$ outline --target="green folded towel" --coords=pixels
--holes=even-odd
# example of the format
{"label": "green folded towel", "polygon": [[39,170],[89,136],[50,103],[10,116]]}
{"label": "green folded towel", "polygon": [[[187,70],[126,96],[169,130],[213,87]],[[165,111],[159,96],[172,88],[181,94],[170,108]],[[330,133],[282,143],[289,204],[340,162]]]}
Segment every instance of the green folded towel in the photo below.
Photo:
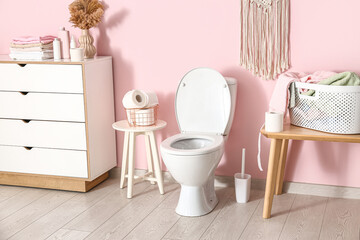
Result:
{"label": "green folded towel", "polygon": [[[360,86],[360,78],[356,73],[352,72],[341,72],[343,73],[339,73],[332,76],[319,82],[318,84],[325,85],[344,86]],[[311,96],[315,93],[315,90],[310,90],[302,94],[306,95]]]}

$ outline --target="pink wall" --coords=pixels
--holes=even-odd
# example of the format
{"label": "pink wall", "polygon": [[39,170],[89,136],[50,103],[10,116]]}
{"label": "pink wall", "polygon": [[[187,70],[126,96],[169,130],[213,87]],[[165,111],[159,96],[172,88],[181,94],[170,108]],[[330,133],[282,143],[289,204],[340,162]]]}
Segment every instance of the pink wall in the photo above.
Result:
{"label": "pink wall", "polygon": [[[225,75],[238,78],[238,97],[234,122],[230,136],[226,145],[226,152],[217,170],[218,175],[232,175],[240,170],[241,148],[247,148],[247,171],[255,178],[265,178],[266,174],[259,171],[256,164],[257,144],[257,134],[264,119],[264,115],[275,82],[259,80],[238,65],[239,47],[239,0],[218,1],[214,0],[185,0],[179,1],[157,0],[150,1],[146,0],[109,0],[105,1],[107,7],[103,23],[96,29],[91,30],[96,40],[99,55],[113,55],[116,96],[116,115],[118,120],[125,118],[121,103],[122,96],[129,90],[135,88],[157,91],[160,102],[160,118],[168,121],[168,127],[157,137],[159,141],[178,132],[174,111],[174,96],[178,83],[183,75],[192,68],[203,66],[212,67]],[[317,0],[291,1],[291,61],[294,70],[305,71],[325,70],[342,71],[348,70],[360,73],[360,31],[357,11],[360,7],[359,0]],[[360,150],[359,145],[351,144],[308,142],[293,142],[289,148],[288,162],[285,179],[291,181],[360,187],[359,162]],[[59,26],[66,26],[74,35],[79,36],[81,30],[72,28],[68,21],[69,15],[67,7],[72,1],[56,1],[35,0],[31,1],[0,1],[0,20],[1,24],[0,53],[7,55],[9,42],[13,36],[56,34]],[[137,168],[145,168],[146,164],[143,153],[144,146],[139,136],[137,150]],[[268,139],[263,139],[262,152],[263,162],[266,166],[269,143]],[[118,134],[118,156],[122,149],[122,135]]]}

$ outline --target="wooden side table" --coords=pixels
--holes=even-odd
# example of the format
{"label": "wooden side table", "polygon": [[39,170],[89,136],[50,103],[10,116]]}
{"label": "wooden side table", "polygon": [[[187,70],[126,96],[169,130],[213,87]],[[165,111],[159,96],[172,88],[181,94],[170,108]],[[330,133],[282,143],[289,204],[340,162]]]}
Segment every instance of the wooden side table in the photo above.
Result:
{"label": "wooden side table", "polygon": [[334,134],[317,131],[309,129],[303,128],[287,124],[289,125],[284,125],[284,131],[275,133],[271,132],[266,132],[264,128],[260,132],[266,137],[271,139],[271,144],[270,149],[266,184],[264,202],[263,214],[263,218],[270,218],[273,198],[274,193],[278,195],[282,194],[283,181],[286,158],[287,154],[288,142],[290,139],[295,140],[327,141],[330,142],[339,142],[360,143],[360,135],[350,135]]}
{"label": "wooden side table", "polygon": [[[163,128],[168,124],[164,121],[158,119],[155,125],[149,126],[139,126],[133,127],[129,125],[127,120],[124,120],[116,122],[111,126],[116,130],[124,132],[124,141],[121,172],[120,189],[124,187],[125,178],[129,179],[128,180],[127,185],[128,188],[127,193],[127,198],[132,198],[133,188],[133,184],[144,180],[148,180],[153,184],[157,183],[159,188],[160,194],[164,194],[162,172],[161,174],[160,162],[157,147],[156,140],[154,134],[155,131]],[[134,159],[135,137],[139,135],[145,135],[146,152],[147,154],[148,171],[144,176],[138,176],[134,175]]]}

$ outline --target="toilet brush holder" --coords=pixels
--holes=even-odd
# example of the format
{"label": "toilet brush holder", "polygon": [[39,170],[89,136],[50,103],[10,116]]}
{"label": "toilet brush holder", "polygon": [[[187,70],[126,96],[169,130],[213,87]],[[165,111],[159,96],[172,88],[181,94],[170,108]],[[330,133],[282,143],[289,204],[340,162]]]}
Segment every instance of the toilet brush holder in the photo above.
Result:
{"label": "toilet brush holder", "polygon": [[251,175],[247,174],[237,173],[234,176],[235,181],[235,185],[236,201],[239,203],[244,203],[248,202],[250,196],[251,182]]}

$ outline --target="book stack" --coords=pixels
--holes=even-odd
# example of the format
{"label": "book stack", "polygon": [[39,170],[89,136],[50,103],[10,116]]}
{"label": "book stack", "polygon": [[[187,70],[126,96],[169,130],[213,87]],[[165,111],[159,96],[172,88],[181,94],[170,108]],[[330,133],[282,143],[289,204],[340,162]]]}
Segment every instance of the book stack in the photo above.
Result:
{"label": "book stack", "polygon": [[56,38],[53,36],[47,36],[39,37],[28,36],[24,37],[19,37],[13,39],[10,45],[10,52],[9,56],[13,59],[18,60],[40,60],[49,59],[53,58],[53,40]]}

